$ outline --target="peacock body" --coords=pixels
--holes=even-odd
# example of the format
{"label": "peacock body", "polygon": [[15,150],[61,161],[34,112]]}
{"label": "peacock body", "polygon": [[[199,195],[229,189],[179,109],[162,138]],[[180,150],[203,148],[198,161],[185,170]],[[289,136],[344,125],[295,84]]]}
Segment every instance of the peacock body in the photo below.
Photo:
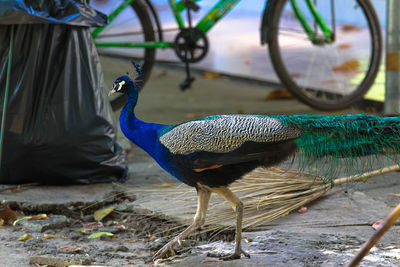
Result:
{"label": "peacock body", "polygon": [[400,119],[396,117],[381,118],[370,115],[323,116],[317,115],[260,116],[252,115],[230,115],[212,116],[175,125],[166,125],[143,122],[136,117],[134,111],[138,97],[138,91],[134,82],[125,75],[115,81],[112,92],[128,93],[128,100],[120,115],[120,126],[126,137],[144,150],[157,161],[162,168],[181,181],[196,188],[198,193],[198,209],[193,224],[186,230],[162,248],[152,259],[157,259],[173,252],[172,247],[204,222],[209,197],[212,191],[225,198],[237,213],[236,246],[235,253],[227,259],[238,258],[242,254],[249,256],[240,247],[241,231],[242,202],[228,190],[227,186],[258,166],[271,166],[284,161],[287,157],[296,153],[305,165],[321,158],[345,158],[352,162],[363,156],[384,154],[389,156],[400,150]]}

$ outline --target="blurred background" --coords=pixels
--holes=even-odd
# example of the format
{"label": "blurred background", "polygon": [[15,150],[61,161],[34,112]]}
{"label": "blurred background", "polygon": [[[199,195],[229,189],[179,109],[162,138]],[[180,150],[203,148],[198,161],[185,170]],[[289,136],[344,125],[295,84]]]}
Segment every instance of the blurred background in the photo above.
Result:
{"label": "blurred background", "polygon": [[[265,0],[243,0],[238,3],[225,17],[218,22],[214,28],[207,34],[209,42],[210,48],[209,52],[203,60],[190,66],[196,69],[217,72],[230,75],[264,81],[278,83],[279,80],[271,64],[266,45],[261,46],[260,39],[260,32],[261,20],[266,2]],[[152,0],[151,2],[155,7],[160,18],[164,33],[165,40],[173,40],[178,31],[173,30],[177,28],[173,14],[167,0]],[[380,73],[370,91],[365,97],[372,100],[384,102],[384,60],[382,60]],[[386,0],[371,0],[374,6],[382,27],[383,39],[385,41],[386,15]],[[109,0],[92,0],[91,5],[106,14],[108,14],[117,6],[119,1]],[[197,12],[193,12],[193,18],[194,24],[210,10],[217,1],[213,0],[203,0],[196,3],[202,8]],[[172,49],[158,49],[156,56],[157,62],[180,62]],[[347,1],[335,1],[336,5],[336,9],[340,11],[338,15],[344,17],[348,23],[352,23],[353,18],[355,25],[359,18],[355,15],[353,10],[340,7],[341,3],[345,3]],[[186,21],[186,13],[184,12],[183,16]]]}

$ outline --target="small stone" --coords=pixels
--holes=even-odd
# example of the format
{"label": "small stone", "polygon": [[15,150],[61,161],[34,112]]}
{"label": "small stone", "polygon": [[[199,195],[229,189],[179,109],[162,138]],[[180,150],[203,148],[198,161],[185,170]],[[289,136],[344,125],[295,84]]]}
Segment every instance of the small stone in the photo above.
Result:
{"label": "small stone", "polygon": [[111,246],[106,246],[102,249],[100,250],[104,252],[109,252],[113,250],[113,247]]}
{"label": "small stone", "polygon": [[62,215],[53,215],[47,219],[27,220],[18,222],[18,225],[20,225],[28,230],[32,231],[33,232],[43,232],[49,229],[57,229],[65,227],[67,223],[67,217]]}
{"label": "small stone", "polygon": [[120,245],[122,246],[118,246],[116,249],[117,252],[129,252],[129,250],[126,246]]}
{"label": "small stone", "polygon": [[268,241],[268,237],[264,236],[258,236],[256,237],[255,237],[254,241],[256,242],[263,243],[267,243]]}
{"label": "small stone", "polygon": [[94,217],[91,213],[90,215],[86,215],[83,217],[83,221],[86,222],[94,222],[95,220],[94,221]]}
{"label": "small stone", "polygon": [[52,266],[60,266],[81,265],[86,265],[91,263],[91,260],[87,258],[81,259],[71,259],[59,257],[41,256],[34,256],[29,259],[29,264],[45,265]]}
{"label": "small stone", "polygon": [[110,220],[107,221],[103,223],[104,225],[105,226],[110,227],[114,225],[114,221]]}
{"label": "small stone", "polygon": [[69,236],[70,239],[73,240],[86,240],[87,238],[87,236],[79,234],[80,233],[72,232]]}

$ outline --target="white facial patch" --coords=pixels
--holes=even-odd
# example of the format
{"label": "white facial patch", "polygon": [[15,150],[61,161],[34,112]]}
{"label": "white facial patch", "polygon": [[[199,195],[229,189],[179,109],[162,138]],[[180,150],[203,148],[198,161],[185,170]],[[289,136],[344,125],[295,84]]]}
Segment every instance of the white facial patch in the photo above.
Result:
{"label": "white facial patch", "polygon": [[119,91],[123,88],[121,87],[127,82],[123,81],[119,83],[118,84],[118,89],[115,91]]}

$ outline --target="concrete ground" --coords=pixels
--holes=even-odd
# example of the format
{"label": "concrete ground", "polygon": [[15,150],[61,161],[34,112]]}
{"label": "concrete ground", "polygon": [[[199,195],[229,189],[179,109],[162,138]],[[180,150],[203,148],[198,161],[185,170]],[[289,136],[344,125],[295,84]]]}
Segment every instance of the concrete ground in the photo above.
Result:
{"label": "concrete ground", "polygon": [[[185,189],[158,166],[149,156],[120,136],[119,143],[129,151],[129,180],[122,185],[104,184],[81,186],[34,186],[12,190],[0,190],[0,199],[3,204],[10,203],[13,208],[36,214],[44,212],[67,216],[67,222],[63,227],[38,233],[25,228],[8,226],[0,227],[0,266],[34,266],[27,263],[34,256],[65,257],[65,246],[76,246],[82,250],[70,252],[67,256],[90,258],[92,264],[108,266],[144,266],[146,261],[155,249],[152,245],[166,242],[168,238],[161,238],[159,232],[150,232],[158,238],[141,236],[141,231],[155,224],[168,224],[171,228],[176,223],[194,216],[195,192],[188,193],[189,197],[171,193],[171,188],[156,187],[170,184],[172,188]],[[203,236],[201,241],[191,242],[192,250],[184,250],[181,255],[156,263],[163,266],[340,266],[347,262],[374,232],[371,226],[374,222],[384,219],[399,202],[399,198],[387,193],[400,193],[399,174],[396,172],[373,178],[363,184],[354,184],[335,187],[316,201],[307,205],[308,211],[302,214],[294,212],[285,217],[266,224],[259,231],[243,233],[247,241],[242,245],[251,255],[250,259],[244,258],[230,262],[208,262],[207,252],[226,252],[233,249],[233,242],[224,241],[224,236]],[[317,112],[293,99],[287,100],[266,100],[266,95],[275,88],[262,84],[224,77],[206,79],[200,74],[196,74],[196,81],[188,92],[179,92],[178,85],[185,77],[181,70],[164,65],[155,67],[150,80],[140,95],[136,115],[143,120],[165,124],[181,122],[202,116],[217,114],[296,114]],[[130,212],[137,217],[126,214],[127,222],[118,217],[124,224],[136,223],[134,231],[118,233],[118,238],[87,240],[72,233],[86,226],[94,210],[113,203],[115,196],[124,196],[130,208],[124,210]],[[360,266],[400,266],[400,232],[397,224],[382,239]],[[118,59],[101,58],[107,83],[133,69],[129,63]],[[63,240],[41,239],[45,233],[54,234],[64,233]],[[175,217],[171,213],[161,221],[155,214],[162,214],[175,209],[180,211],[180,215]],[[35,237],[24,243],[16,239],[27,231]],[[137,216],[151,215],[144,224],[140,224]],[[361,113],[361,110],[350,109],[338,113]],[[112,228],[116,222],[106,221],[104,227]],[[210,210],[217,207],[211,205]],[[216,202],[222,201],[215,197]]]}

